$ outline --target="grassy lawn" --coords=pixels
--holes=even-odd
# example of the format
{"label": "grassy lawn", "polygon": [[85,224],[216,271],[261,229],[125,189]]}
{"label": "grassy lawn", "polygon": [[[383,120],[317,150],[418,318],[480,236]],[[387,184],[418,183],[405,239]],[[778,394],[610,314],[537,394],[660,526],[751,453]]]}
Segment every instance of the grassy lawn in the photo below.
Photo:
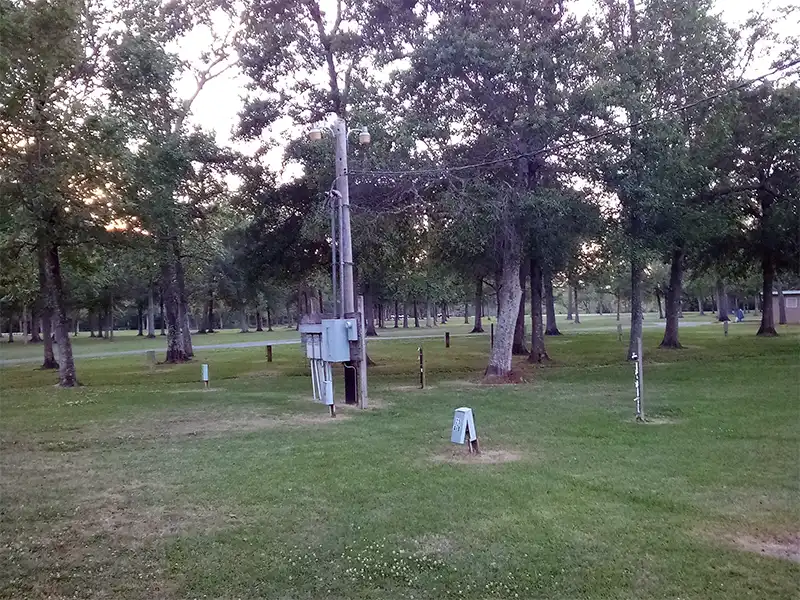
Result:
{"label": "grassy lawn", "polygon": [[[76,355],[153,350],[164,351],[166,346],[165,338],[159,335],[154,339],[137,336],[134,330],[115,331],[113,340],[89,338],[87,333],[83,332],[72,338],[73,350]],[[273,332],[259,332],[251,331],[244,335],[237,329],[218,330],[213,334],[193,335],[193,344],[198,346],[261,342],[299,339],[299,335],[294,327],[276,326]],[[455,335],[469,334],[473,325],[464,323],[463,317],[455,317],[446,324],[433,328],[425,328],[425,320],[421,319],[419,328],[414,328],[413,319],[409,320],[409,328],[393,328],[393,321],[387,321],[385,329],[378,329],[379,337],[443,335],[445,330]],[[565,333],[578,333],[584,330],[592,332],[600,328],[615,328],[617,323],[615,315],[582,315],[580,325],[566,320],[565,315],[558,315],[558,323]],[[42,356],[42,344],[26,344],[18,334],[13,344],[7,343],[7,335],[0,335],[0,360],[38,358]],[[687,313],[683,322],[702,323],[709,323],[713,321],[713,315],[700,316],[696,313]],[[655,315],[647,315],[645,323],[649,326],[664,322],[658,320]],[[485,329],[488,334],[493,319],[485,319]],[[626,328],[629,321],[629,314],[623,314],[622,321]]]}
{"label": "grassy lawn", "polygon": [[[252,598],[287,599],[486,598],[731,600],[796,598],[800,573],[800,467],[799,328],[781,328],[781,338],[756,339],[754,323],[733,326],[727,339],[718,327],[687,327],[682,333],[685,351],[657,351],[661,332],[646,329],[645,401],[651,424],[634,424],[632,367],[622,361],[626,348],[609,332],[547,339],[553,363],[538,369],[521,364],[527,384],[488,387],[478,384],[488,345],[485,336],[456,338],[450,351],[438,340],[426,340],[429,389],[415,389],[417,340],[397,340],[369,346],[378,366],[370,371],[371,410],[342,409],[335,420],[310,400],[311,383],[298,345],[282,347],[268,366],[260,348],[200,352],[195,364],[149,366],[142,355],[78,361],[81,389],[54,389],[54,376],[25,365],[3,368],[0,404],[0,598]],[[476,460],[448,442],[453,408],[464,405],[474,408],[483,454]],[[211,389],[203,390],[198,383],[201,362],[210,363]]]}

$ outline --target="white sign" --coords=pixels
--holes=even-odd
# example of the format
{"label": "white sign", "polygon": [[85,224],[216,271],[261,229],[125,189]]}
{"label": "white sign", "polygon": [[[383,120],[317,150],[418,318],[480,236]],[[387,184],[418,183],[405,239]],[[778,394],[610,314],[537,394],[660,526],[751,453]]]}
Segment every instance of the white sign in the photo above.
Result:
{"label": "white sign", "polygon": [[209,381],[209,379],[208,364],[203,364],[202,367],[202,381],[207,382]]}
{"label": "white sign", "polygon": [[477,436],[472,409],[467,407],[462,407],[455,410],[451,436],[451,443],[464,444],[466,440],[473,441],[477,440]]}

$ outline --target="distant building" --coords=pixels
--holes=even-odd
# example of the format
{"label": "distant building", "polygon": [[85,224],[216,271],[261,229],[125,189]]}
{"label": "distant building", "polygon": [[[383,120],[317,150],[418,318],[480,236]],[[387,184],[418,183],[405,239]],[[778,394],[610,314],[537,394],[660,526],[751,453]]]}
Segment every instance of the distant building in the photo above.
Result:
{"label": "distant building", "polygon": [[[785,303],[787,324],[800,324],[800,290],[784,290],[783,293]],[[773,315],[777,325],[779,318],[779,299],[777,291],[773,291]]]}

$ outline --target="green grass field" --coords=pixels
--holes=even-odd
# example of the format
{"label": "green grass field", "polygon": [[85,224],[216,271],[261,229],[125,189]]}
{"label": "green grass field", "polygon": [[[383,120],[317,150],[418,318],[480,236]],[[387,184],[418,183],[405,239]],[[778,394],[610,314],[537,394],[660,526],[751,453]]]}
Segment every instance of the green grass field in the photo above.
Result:
{"label": "green grass field", "polygon": [[[165,338],[159,335],[154,339],[136,336],[136,331],[128,330],[119,330],[114,333],[114,340],[92,338],[85,332],[80,333],[78,337],[71,338],[75,355],[152,350],[163,351],[166,346]],[[241,334],[238,329],[228,329],[209,334],[193,336],[193,343],[199,346],[259,342],[296,339],[300,337],[295,328],[276,325],[273,332],[252,332]],[[464,324],[463,318],[454,317],[447,324],[432,328],[425,328],[425,320],[421,319],[419,328],[414,327],[413,319],[409,319],[409,328],[393,329],[393,321],[387,321],[385,329],[378,329],[379,337],[443,335],[446,330],[455,335],[468,334],[472,328],[472,324]],[[615,328],[617,323],[614,315],[593,315],[581,315],[581,323],[577,325],[566,320],[563,315],[559,315],[558,321],[565,334],[584,331],[596,332],[598,328]],[[15,335],[15,343],[7,344],[7,334],[0,336],[0,360],[32,358],[42,356],[41,344],[26,344],[21,336]],[[704,323],[712,322],[713,318],[711,314],[701,317],[696,313],[687,313],[683,322]],[[645,321],[646,325],[664,324],[654,315],[648,314]],[[493,319],[485,319],[484,323],[487,333]],[[627,326],[629,315],[622,316],[622,322]]]}
{"label": "green grass field", "polygon": [[[553,362],[540,368],[519,363],[526,382],[515,386],[483,386],[479,382],[488,347],[487,336],[457,337],[448,351],[440,340],[425,340],[429,388],[416,389],[417,339],[371,343],[369,352],[379,365],[370,370],[371,409],[362,411],[343,406],[335,420],[311,400],[311,381],[298,345],[277,347],[274,363],[266,364],[263,348],[205,351],[187,366],[148,365],[144,355],[78,360],[81,389],[56,389],[54,374],[23,365],[3,368],[0,404],[0,515],[0,598],[153,598],[386,599],[487,598],[732,600],[797,598],[800,578],[800,467],[799,328],[781,328],[781,338],[758,339],[753,323],[732,326],[726,339],[717,325],[684,329],[684,351],[659,351],[660,331],[645,330],[645,404],[650,424],[633,423],[633,368],[624,362],[625,346],[609,331],[547,339]],[[454,407],[473,407],[483,453],[476,459],[448,442]],[[210,364],[211,388],[204,391],[198,381],[201,361]],[[115,345],[142,343],[119,335]]]}

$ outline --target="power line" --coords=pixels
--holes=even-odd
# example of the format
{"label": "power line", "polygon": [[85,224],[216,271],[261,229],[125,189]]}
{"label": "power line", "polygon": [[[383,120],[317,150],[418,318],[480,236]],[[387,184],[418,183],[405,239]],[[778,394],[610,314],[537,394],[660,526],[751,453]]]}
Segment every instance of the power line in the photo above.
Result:
{"label": "power line", "polygon": [[546,146],[537,150],[506,157],[452,167],[443,167],[438,169],[402,170],[390,171],[349,171],[349,175],[395,176],[416,175],[440,175],[510,162],[523,158],[533,157],[545,153],[553,153],[656,121],[666,116],[679,113],[702,104],[712,101],[756,83],[800,64],[800,59],[796,59],[759,76],[691,102],[677,107],[665,110],[659,115],[640,120],[636,122],[609,128],[595,134],[552,146]]}

